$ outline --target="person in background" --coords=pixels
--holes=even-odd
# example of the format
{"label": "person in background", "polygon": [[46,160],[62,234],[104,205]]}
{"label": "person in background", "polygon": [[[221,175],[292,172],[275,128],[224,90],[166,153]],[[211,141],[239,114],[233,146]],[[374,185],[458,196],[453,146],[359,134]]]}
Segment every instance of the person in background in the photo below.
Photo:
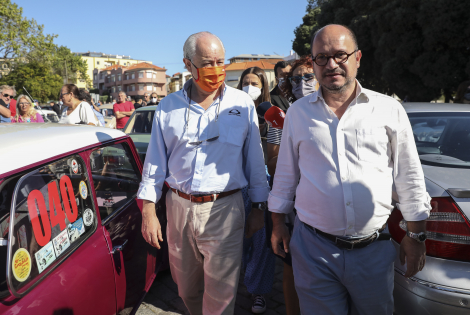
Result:
{"label": "person in background", "polygon": [[34,99],[34,104],[33,105],[36,109],[40,109],[39,101],[36,99]]}
{"label": "person in background", "polygon": [[[17,99],[16,101],[13,97],[10,102],[10,106],[9,108],[11,113],[11,117],[12,117],[16,116],[17,108]],[[16,90],[15,93],[14,95],[16,95]]]}
{"label": "person in background", "polygon": [[280,61],[275,64],[274,70],[276,81],[276,85],[270,93],[271,97],[271,101],[272,105],[276,106],[286,112],[290,105],[290,102],[286,99],[283,91],[287,74],[290,72],[291,66],[284,61]]}
{"label": "person in background", "polygon": [[52,109],[57,115],[59,119],[61,118],[64,107],[63,102],[60,98],[59,100],[52,108]]}
{"label": "person in background", "polygon": [[[0,123],[11,122],[11,119],[12,113],[10,108],[12,99],[16,96],[16,91],[14,86],[5,85],[1,85],[0,88]],[[16,111],[16,107],[14,111],[15,113]]]}
{"label": "person in background", "polygon": [[54,102],[54,101],[50,101],[49,105],[52,109],[55,103]]}
{"label": "person in background", "polygon": [[31,99],[25,95],[20,95],[17,100],[17,106],[18,104],[17,113],[15,116],[11,118],[11,123],[40,123],[44,122],[42,117],[35,109],[32,105]]}
{"label": "person in background", "polygon": [[[253,301],[252,304],[252,312],[258,314],[266,311],[266,302],[264,296],[271,291],[274,279],[275,267],[275,257],[271,249],[267,246],[265,226],[250,238],[244,240],[243,257],[243,262],[245,269],[245,275],[244,282],[247,288],[248,292],[252,294]],[[245,70],[242,74],[237,88],[247,93],[253,101],[256,107],[263,102],[271,102],[269,91],[269,84],[264,70],[258,67],[252,67]],[[248,193],[248,187],[244,187],[242,191],[245,207],[245,216],[246,218],[251,210],[251,200]],[[264,155],[266,158],[266,141],[264,140],[266,136],[267,124],[264,123],[259,125],[261,139],[263,144]],[[269,174],[267,174],[268,178],[269,181]]]}
{"label": "person in background", "polygon": [[454,99],[454,103],[470,104],[470,79],[469,81],[465,81],[461,83],[458,87],[457,91],[456,96]]}
{"label": "person in background", "polygon": [[147,106],[157,105],[159,104],[158,97],[157,93],[153,92],[151,95],[150,101],[147,104]]}
{"label": "person in background", "polygon": [[93,111],[90,105],[80,100],[80,94],[79,90],[76,85],[72,84],[67,84],[62,87],[60,94],[60,100],[62,100],[65,106],[62,113],[59,123],[66,124],[86,124],[94,126],[100,126],[100,123]]}
{"label": "person in background", "polygon": [[[273,221],[272,246],[275,253],[282,256],[291,251],[296,290],[298,294],[302,313],[332,314],[393,315],[394,264],[397,253],[388,233],[383,233],[392,210],[392,191],[397,194],[398,206],[405,220],[406,233],[400,245],[400,262],[407,265],[404,277],[411,277],[424,268],[426,256],[426,220],[430,214],[431,207],[422,169],[409,119],[402,105],[392,97],[363,88],[356,79],[362,56],[353,30],[341,25],[328,25],[316,31],[311,42],[313,69],[321,87],[316,92],[301,98],[313,85],[299,90],[293,85],[293,93],[298,100],[289,108],[284,123],[284,128],[273,188],[268,199]],[[285,215],[291,212],[295,207],[297,211],[292,239],[285,224]],[[301,79],[305,81],[306,72]]]}
{"label": "person in background", "polygon": [[116,118],[116,129],[122,130],[126,124],[129,119],[129,118],[135,110],[134,106],[133,105],[130,101],[126,101],[126,94],[124,91],[120,91],[118,95],[118,103],[114,104],[113,107],[114,114]]}
{"label": "person in background", "polygon": [[225,85],[225,50],[220,39],[209,32],[201,32],[189,36],[183,47],[185,68],[191,73],[193,78],[187,81],[181,90],[171,94],[163,99],[156,109],[148,149],[143,168],[142,178],[137,197],[143,201],[142,216],[142,235],[148,243],[158,248],[163,240],[161,226],[155,212],[155,203],[162,197],[162,189],[165,182],[171,188],[166,195],[168,252],[172,276],[178,287],[178,293],[192,315],[227,315],[234,314],[236,296],[241,266],[245,215],[241,188],[249,185],[249,193],[253,202],[246,226],[246,237],[250,237],[264,225],[265,199],[270,192],[266,178],[256,110],[252,100],[246,93]]}
{"label": "person in background", "polygon": [[134,104],[134,107],[137,111],[137,109],[142,107],[143,105],[143,100],[140,98],[138,98]]}
{"label": "person in background", "polygon": [[99,108],[94,105],[94,102],[88,90],[84,88],[80,88],[79,91],[79,98],[81,101],[86,103],[91,106],[92,109],[95,115],[99,121],[101,125],[102,126],[106,126],[104,118],[102,114],[99,110]]}
{"label": "person in background", "polygon": [[143,106],[147,106],[150,101],[150,94],[147,92],[145,92],[144,95]]}
{"label": "person in background", "polygon": [[[299,98],[306,96],[316,91],[315,88],[318,89],[313,71],[313,62],[309,54],[302,57],[294,62],[288,73],[278,74],[284,78],[283,90],[280,92],[286,97],[285,100],[290,104],[294,102]],[[294,284],[294,276],[292,266],[292,259],[290,253],[287,253],[285,257],[279,257],[284,261],[283,278],[283,290],[287,315],[298,315],[300,311],[299,301]],[[271,176],[271,186],[274,179],[282,134],[282,129],[269,128],[267,138],[268,171]],[[295,210],[286,216],[286,224],[290,234],[292,234],[295,218]],[[304,85],[309,87],[312,86],[316,87],[311,89],[305,88],[299,93],[297,90]],[[290,106],[285,107],[285,113],[287,112]],[[296,89],[296,95],[292,92]]]}

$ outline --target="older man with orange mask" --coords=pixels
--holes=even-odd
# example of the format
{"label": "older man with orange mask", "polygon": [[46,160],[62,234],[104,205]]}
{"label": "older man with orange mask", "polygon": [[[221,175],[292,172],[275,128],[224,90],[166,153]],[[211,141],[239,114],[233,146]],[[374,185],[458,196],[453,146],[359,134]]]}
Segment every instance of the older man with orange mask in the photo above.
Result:
{"label": "older man with orange mask", "polygon": [[244,225],[244,204],[240,189],[249,185],[249,193],[253,203],[251,212],[247,220],[246,236],[250,237],[264,225],[263,213],[269,192],[255,106],[248,94],[225,85],[224,46],[218,37],[208,32],[192,34],[183,46],[185,67],[192,73],[193,78],[186,83],[183,89],[164,98],[156,110],[149,146],[144,164],[143,175],[138,194],[138,198],[143,200],[143,214],[142,233],[147,242],[158,248],[163,240],[160,223],[155,214],[155,204],[162,196],[162,188],[165,182],[171,188],[165,196],[168,216],[167,235],[171,271],[180,295],[191,314],[233,314],[241,263]]}

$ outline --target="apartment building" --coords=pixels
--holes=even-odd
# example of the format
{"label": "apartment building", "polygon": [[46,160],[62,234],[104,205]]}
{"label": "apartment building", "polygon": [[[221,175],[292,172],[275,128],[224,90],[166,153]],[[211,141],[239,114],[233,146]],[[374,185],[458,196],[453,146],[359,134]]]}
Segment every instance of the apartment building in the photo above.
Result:
{"label": "apartment building", "polygon": [[99,89],[100,95],[109,92],[113,99],[117,99],[118,92],[124,91],[129,96],[136,98],[143,98],[143,96],[146,92],[151,93],[156,92],[161,97],[165,97],[167,94],[166,83],[166,69],[159,67],[147,62],[142,62],[126,66],[118,64],[109,66],[103,69],[94,68],[92,75],[94,88]]}
{"label": "apartment building", "polygon": [[266,60],[262,60],[245,62],[237,62],[226,64],[225,69],[226,73],[226,77],[225,81],[227,85],[236,88],[238,85],[241,75],[245,69],[253,67],[258,67],[264,70],[266,74],[269,85],[270,91],[276,85],[274,69],[275,64],[283,59],[270,59]]}

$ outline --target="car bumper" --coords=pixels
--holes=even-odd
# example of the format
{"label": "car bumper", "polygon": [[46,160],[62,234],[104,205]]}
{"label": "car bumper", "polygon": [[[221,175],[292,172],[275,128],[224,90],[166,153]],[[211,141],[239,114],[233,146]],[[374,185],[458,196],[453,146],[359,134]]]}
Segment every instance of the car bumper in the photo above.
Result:
{"label": "car bumper", "polygon": [[427,314],[431,315],[435,314],[444,315],[466,315],[470,314],[470,291],[448,287],[437,285],[429,282],[423,281],[413,277],[409,279],[404,277],[402,271],[395,269],[395,286],[394,290],[395,310],[395,315],[414,315]]}

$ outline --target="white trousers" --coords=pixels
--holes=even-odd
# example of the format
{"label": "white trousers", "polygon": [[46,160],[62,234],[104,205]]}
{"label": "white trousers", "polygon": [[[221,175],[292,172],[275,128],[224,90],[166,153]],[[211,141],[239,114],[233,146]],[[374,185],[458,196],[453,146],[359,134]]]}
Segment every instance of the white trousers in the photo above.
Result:
{"label": "white trousers", "polygon": [[167,215],[168,221],[167,232],[170,266],[173,279],[178,286],[179,295],[183,300],[191,315],[220,315],[233,314],[240,271],[243,244],[244,222],[244,205],[241,191],[213,202],[201,203],[195,203],[178,196],[169,189],[166,197]]}

